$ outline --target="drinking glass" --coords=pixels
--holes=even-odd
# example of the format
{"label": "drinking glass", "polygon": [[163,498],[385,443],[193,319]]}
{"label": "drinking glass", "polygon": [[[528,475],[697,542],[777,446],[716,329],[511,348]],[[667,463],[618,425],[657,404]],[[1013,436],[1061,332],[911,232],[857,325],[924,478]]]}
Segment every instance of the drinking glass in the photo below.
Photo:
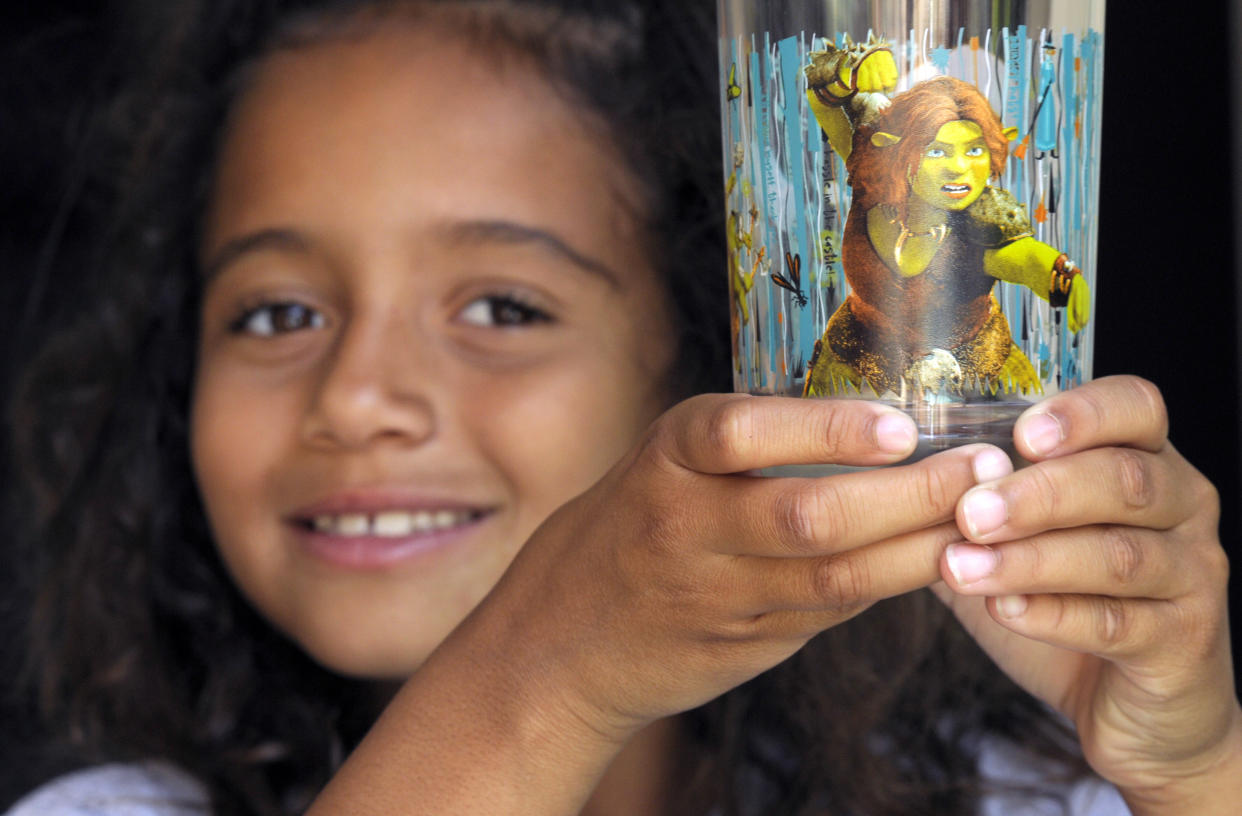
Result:
{"label": "drinking glass", "polygon": [[757,394],[882,400],[909,412],[919,424],[921,452],[986,440],[1012,451],[1012,423],[1035,400],[1090,379],[1092,364],[1104,22],[1104,0],[719,0],[719,56],[735,389]]}

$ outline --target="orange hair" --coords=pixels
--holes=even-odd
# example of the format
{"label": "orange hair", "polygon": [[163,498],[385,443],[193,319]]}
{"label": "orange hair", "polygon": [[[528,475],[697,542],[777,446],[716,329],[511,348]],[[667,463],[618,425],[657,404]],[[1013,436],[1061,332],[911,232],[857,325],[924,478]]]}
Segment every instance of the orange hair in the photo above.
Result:
{"label": "orange hair", "polygon": [[[880,204],[895,205],[904,217],[911,180],[917,172],[925,149],[934,139],[940,128],[951,121],[966,120],[979,125],[990,153],[992,178],[1000,177],[1007,161],[1009,146],[1000,117],[974,85],[951,77],[939,77],[918,84],[893,98],[891,107],[881,113],[874,124],[858,128],[848,162],[849,182],[861,204],[868,209]],[[886,132],[902,138],[893,146],[878,147],[870,141],[876,132]]]}

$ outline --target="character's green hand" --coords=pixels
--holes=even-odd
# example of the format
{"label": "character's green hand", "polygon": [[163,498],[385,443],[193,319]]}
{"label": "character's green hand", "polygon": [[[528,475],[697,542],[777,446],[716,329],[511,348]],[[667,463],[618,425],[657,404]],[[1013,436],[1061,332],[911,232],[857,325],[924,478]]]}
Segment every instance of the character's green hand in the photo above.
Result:
{"label": "character's green hand", "polygon": [[1071,332],[1076,333],[1082,330],[1090,320],[1090,289],[1083,275],[1076,275],[1073,279],[1067,301],[1066,308],[1068,323]]}
{"label": "character's green hand", "polygon": [[879,92],[890,93],[896,86],[898,73],[896,63],[891,51],[885,48],[871,51],[857,67],[856,86],[858,91],[864,93],[872,93]]}

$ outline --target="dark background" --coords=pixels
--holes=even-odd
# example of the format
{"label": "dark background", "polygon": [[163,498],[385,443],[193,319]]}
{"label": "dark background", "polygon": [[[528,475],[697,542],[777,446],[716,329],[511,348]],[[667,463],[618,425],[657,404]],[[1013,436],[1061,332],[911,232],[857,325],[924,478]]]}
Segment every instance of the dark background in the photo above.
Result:
{"label": "dark background", "polygon": [[[1221,540],[1238,565],[1240,517],[1238,277],[1235,273],[1235,222],[1231,205],[1240,133],[1231,133],[1231,105],[1241,106],[1242,89],[1230,86],[1230,44],[1242,37],[1242,24],[1231,38],[1228,0],[1198,0],[1174,4],[1158,0],[1111,0],[1107,20],[1100,245],[1096,321],[1096,376],[1135,372],[1162,387],[1169,407],[1173,442],[1219,488],[1222,500]],[[12,6],[0,15],[0,327],[0,387],[8,389],[8,376],[25,349],[15,347],[26,328],[36,330],[45,312],[27,309],[30,303],[50,304],[76,296],[70,275],[49,283],[48,264],[54,249],[72,265],[86,216],[82,204],[92,194],[77,172],[92,103],[108,91],[126,54],[112,32],[139,23],[161,5],[148,0],[58,1]],[[1242,579],[1232,581],[1234,631],[1241,634]],[[0,621],[0,637],[15,620]]]}

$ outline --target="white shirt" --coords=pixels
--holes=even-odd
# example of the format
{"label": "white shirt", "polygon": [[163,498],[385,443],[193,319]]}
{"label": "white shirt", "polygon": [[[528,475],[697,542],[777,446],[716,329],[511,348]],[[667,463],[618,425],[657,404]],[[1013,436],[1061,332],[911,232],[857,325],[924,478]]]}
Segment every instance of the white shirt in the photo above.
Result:
{"label": "white shirt", "polygon": [[7,812],[6,816],[206,816],[210,814],[209,799],[204,788],[197,780],[169,763],[153,762],[103,765],[84,769],[55,778],[21,799]]}
{"label": "white shirt", "polygon": [[[210,812],[208,795],[198,781],[169,763],[153,762],[103,765],[78,771],[53,779],[16,803],[4,816],[208,816]],[[1063,795],[1069,806],[1068,816],[1129,816],[1130,812],[1116,789],[1099,778],[1088,778],[1057,789],[1050,789],[1037,763],[1016,746],[998,741],[988,741],[980,756],[980,773],[986,781],[1029,783],[1034,787]],[[980,816],[1065,816],[1057,801],[1023,794],[990,795],[983,802]]]}

